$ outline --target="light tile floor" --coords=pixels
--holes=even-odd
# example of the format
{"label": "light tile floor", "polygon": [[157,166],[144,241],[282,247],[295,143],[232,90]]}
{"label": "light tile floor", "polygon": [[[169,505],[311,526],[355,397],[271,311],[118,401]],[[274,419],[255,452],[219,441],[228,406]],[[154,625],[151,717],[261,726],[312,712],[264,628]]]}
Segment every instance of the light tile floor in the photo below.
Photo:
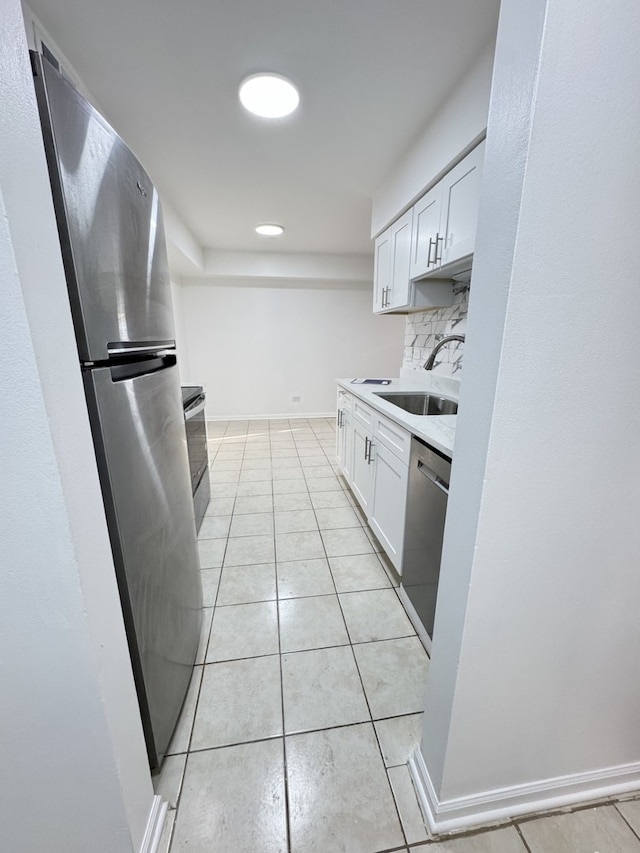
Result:
{"label": "light tile floor", "polygon": [[203,629],[193,679],[155,790],[170,804],[159,853],[406,853],[640,853],[640,802],[636,800],[521,821],[513,825],[436,842],[428,838],[405,761],[419,742],[428,659],[396,594],[394,574],[335,465],[335,432],[333,419],[209,422],[211,501],[199,535],[204,599]]}

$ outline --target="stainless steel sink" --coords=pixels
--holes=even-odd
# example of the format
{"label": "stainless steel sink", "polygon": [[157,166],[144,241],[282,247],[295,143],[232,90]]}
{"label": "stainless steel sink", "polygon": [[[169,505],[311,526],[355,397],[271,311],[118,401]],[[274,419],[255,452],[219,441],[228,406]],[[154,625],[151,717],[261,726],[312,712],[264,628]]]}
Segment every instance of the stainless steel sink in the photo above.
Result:
{"label": "stainless steel sink", "polygon": [[437,415],[456,414],[458,409],[457,401],[435,394],[431,394],[424,392],[373,392],[380,398],[387,401],[411,414],[420,415]]}

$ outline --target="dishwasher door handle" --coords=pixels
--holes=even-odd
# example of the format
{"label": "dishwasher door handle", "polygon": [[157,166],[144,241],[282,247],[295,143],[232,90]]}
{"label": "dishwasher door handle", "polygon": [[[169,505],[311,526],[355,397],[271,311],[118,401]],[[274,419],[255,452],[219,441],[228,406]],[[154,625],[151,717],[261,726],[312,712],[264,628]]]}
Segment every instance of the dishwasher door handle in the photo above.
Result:
{"label": "dishwasher door handle", "polygon": [[422,461],[418,460],[417,465],[417,469],[422,475],[436,486],[448,496],[448,484],[428,468],[427,468]]}

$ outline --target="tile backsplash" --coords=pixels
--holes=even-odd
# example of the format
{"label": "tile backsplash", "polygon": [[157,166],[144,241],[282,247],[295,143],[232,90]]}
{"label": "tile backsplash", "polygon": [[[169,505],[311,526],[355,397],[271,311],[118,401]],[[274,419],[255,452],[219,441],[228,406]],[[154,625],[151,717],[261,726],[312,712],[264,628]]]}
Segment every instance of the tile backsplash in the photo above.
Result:
{"label": "tile backsplash", "polygon": [[[465,334],[469,292],[468,285],[460,285],[454,296],[454,304],[450,307],[427,310],[408,314],[406,322],[403,369],[422,370],[424,364],[435,345],[444,337],[453,333]],[[460,378],[461,374],[464,346],[463,342],[451,342],[439,352],[433,369],[435,373]]]}

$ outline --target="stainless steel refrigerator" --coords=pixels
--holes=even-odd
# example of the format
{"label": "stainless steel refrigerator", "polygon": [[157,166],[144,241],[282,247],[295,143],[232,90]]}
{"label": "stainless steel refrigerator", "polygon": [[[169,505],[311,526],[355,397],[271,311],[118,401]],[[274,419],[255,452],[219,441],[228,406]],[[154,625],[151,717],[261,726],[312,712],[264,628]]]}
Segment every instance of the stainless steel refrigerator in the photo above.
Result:
{"label": "stainless steel refrigerator", "polygon": [[32,53],[32,64],[80,361],[125,624],[151,767],[161,766],[189,684],[199,640],[202,601],[192,495],[175,346],[171,296],[161,208],[157,193],[141,165],[110,126],[47,60]]}

